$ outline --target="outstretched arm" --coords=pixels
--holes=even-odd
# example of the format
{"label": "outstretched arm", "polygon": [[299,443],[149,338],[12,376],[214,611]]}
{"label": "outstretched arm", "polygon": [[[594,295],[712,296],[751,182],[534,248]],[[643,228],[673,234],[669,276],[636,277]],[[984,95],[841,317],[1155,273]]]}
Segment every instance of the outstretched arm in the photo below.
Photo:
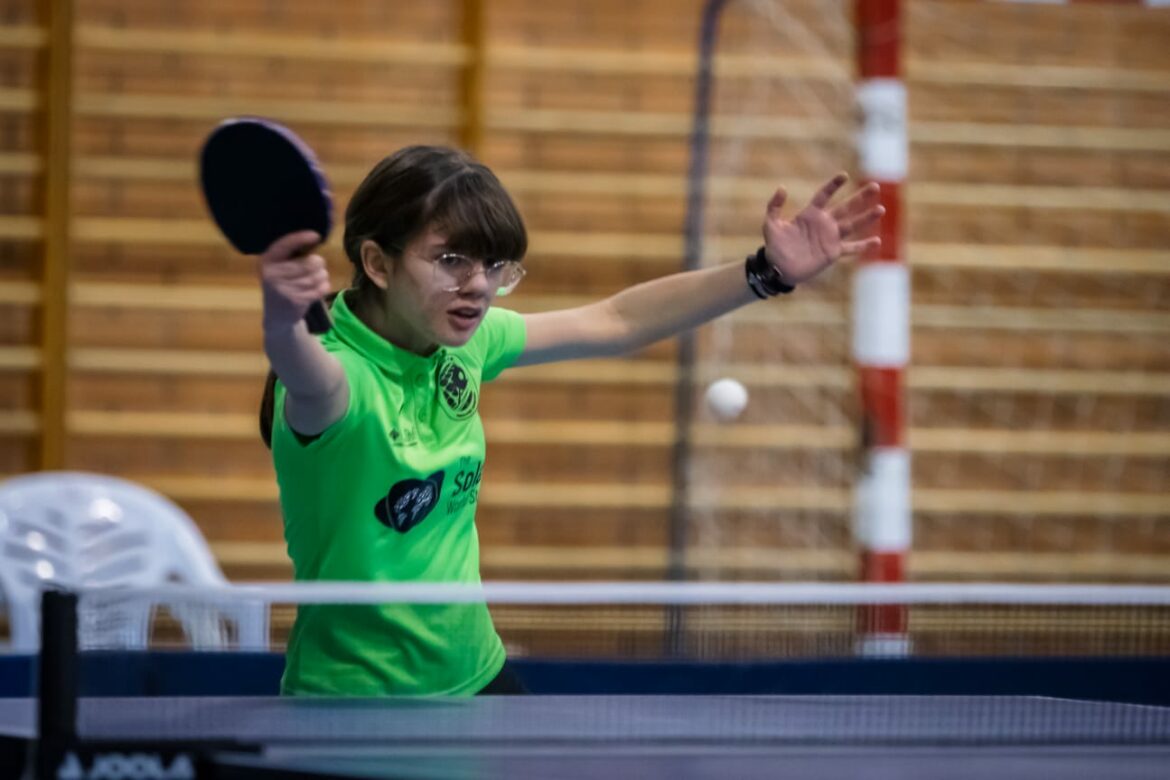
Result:
{"label": "outstretched arm", "polygon": [[[743,262],[671,275],[637,285],[599,302],[571,309],[526,315],[527,338],[525,349],[515,365],[531,365],[563,360],[608,356],[632,351],[702,324],[758,299],[746,282]],[[788,222],[780,214],[787,197],[784,188],[778,189],[767,204],[763,230],[766,258],[785,283],[793,286],[816,277],[843,255],[865,252],[881,243],[877,236],[865,237],[883,213],[877,184],[869,184],[835,207],[829,208],[831,198],[848,179],[841,173],[821,187],[807,206]]]}
{"label": "outstretched arm", "polygon": [[301,232],[285,236],[273,243],[256,261],[263,294],[264,350],[274,371],[286,388],[285,418],[295,432],[311,436],[322,432],[343,416],[348,405],[349,391],[344,372],[338,360],[327,352],[307,328],[303,318],[310,305],[328,293],[329,280],[323,257],[314,253],[303,254],[304,250],[316,246],[320,239],[314,232]]}

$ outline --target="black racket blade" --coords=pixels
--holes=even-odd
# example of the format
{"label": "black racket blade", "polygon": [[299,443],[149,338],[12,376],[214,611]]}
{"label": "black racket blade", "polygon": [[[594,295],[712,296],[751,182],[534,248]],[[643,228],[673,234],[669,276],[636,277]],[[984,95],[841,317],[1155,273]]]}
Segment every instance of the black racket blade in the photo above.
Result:
{"label": "black racket blade", "polygon": [[[327,182],[310,148],[288,129],[277,123],[259,118],[235,118],[223,121],[212,133],[203,146],[200,162],[201,183],[208,207],[219,229],[237,250],[245,254],[260,254],[277,239],[292,232],[314,230],[325,241],[332,227],[332,200]],[[309,329],[315,333],[327,331],[332,325],[324,305],[318,302],[305,314]]]}

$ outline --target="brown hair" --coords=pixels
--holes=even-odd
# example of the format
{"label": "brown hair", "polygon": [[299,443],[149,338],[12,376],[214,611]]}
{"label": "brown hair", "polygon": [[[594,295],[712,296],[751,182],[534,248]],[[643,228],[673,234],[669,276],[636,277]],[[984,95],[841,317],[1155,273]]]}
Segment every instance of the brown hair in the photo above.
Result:
{"label": "brown hair", "polygon": [[[352,287],[360,297],[371,287],[361,262],[361,245],[370,239],[386,253],[396,257],[413,240],[432,227],[444,234],[452,251],[487,259],[522,260],[527,250],[527,232],[517,207],[494,173],[462,150],[436,146],[409,146],[394,153],[376,164],[352,195],[345,213],[344,251],[354,267]],[[276,375],[269,370],[260,409],[260,434],[266,445],[271,448]],[[326,298],[330,303],[337,293]]]}

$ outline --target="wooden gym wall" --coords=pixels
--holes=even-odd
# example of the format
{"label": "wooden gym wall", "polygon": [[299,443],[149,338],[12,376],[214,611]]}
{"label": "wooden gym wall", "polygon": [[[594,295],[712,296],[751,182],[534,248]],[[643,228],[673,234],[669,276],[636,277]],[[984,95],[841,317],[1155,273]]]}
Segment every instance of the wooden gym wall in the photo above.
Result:
{"label": "wooden gym wall", "polygon": [[[508,305],[531,312],[589,300],[676,269],[680,256],[699,0],[470,0],[449,2],[197,0],[7,0],[0,5],[0,474],[64,467],[120,474],[162,490],[194,515],[231,577],[287,577],[273,472],[254,425],[265,365],[260,349],[259,300],[250,260],[232,255],[207,218],[195,182],[195,150],[217,119],[237,113],[265,114],[289,123],[319,151],[340,204],[376,159],[408,142],[463,144],[493,166],[517,197],[531,229],[530,275]],[[1170,580],[1170,12],[1117,6],[1024,6],[950,0],[907,4],[905,66],[911,101],[908,253],[914,279],[913,360],[909,375],[916,537],[909,573],[919,578]],[[485,577],[661,578],[666,570],[675,346],[662,343],[636,357],[513,371],[481,397],[490,452],[479,514]],[[729,322],[735,343],[725,364],[745,377],[754,397],[744,425],[717,426],[697,412],[695,439],[725,465],[704,500],[727,531],[695,552],[693,573],[703,576],[850,579],[851,375],[845,344],[848,283],[844,272],[803,296],[743,310]],[[767,52],[724,53],[719,90],[735,93],[768,69],[819,94],[848,94],[851,51],[846,3],[779,0],[786,12],[833,46],[806,61]],[[793,107],[764,105],[718,132],[757,140],[772,121],[787,134],[772,139],[798,199],[831,170],[810,170],[795,152],[814,145],[851,166],[848,138],[826,139],[816,123],[784,123]],[[724,261],[750,251],[769,181],[732,169],[738,209]],[[788,402],[794,390],[828,399],[835,413],[806,416]],[[349,278],[337,235],[326,252],[338,287]],[[820,467],[795,473],[784,465],[801,451],[818,452]],[[785,343],[780,364],[752,345]],[[854,110],[842,103],[831,109],[839,121]]]}

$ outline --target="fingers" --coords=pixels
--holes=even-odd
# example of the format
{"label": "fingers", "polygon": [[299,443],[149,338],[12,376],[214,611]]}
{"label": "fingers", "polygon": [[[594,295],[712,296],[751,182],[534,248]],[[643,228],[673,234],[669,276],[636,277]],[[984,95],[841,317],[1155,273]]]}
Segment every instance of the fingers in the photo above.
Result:
{"label": "fingers", "polygon": [[[273,302],[280,301],[300,307],[305,307],[311,303],[326,296],[331,291],[331,280],[324,268],[305,275],[290,279],[265,280],[262,286],[265,294],[265,300]],[[294,319],[300,316],[298,312]]]}
{"label": "fingers", "polygon": [[286,259],[306,252],[319,244],[321,240],[320,235],[314,231],[306,230],[288,234],[277,239],[265,251],[263,256],[272,259]]}
{"label": "fingers", "polygon": [[778,218],[781,210],[787,199],[787,190],[782,186],[777,189],[768,202],[766,209],[767,216],[771,218]]}
{"label": "fingers", "polygon": [[842,203],[838,205],[830,212],[834,219],[841,220],[851,216],[875,205],[880,202],[880,187],[877,182],[870,182],[852,194]]}
{"label": "fingers", "polygon": [[839,235],[842,239],[853,235],[863,234],[870,228],[885,214],[885,208],[879,205],[872,207],[863,213],[838,221]]}
{"label": "fingers", "polygon": [[875,236],[860,240],[843,242],[841,245],[842,254],[863,254],[878,249],[881,244],[881,240],[879,236]]}
{"label": "fingers", "polygon": [[817,209],[822,209],[826,206],[833,196],[848,180],[848,175],[843,172],[839,173],[826,183],[814,196],[810,205]]}
{"label": "fingers", "polygon": [[282,289],[289,292],[304,292],[309,293],[316,292],[324,288],[327,292],[330,281],[328,273],[324,269],[294,279],[282,280],[281,285]]}
{"label": "fingers", "polygon": [[324,258],[316,254],[301,256],[295,256],[285,260],[273,260],[266,255],[261,257],[258,263],[258,273],[264,285],[284,296],[297,296],[302,293],[323,291],[328,292],[330,285],[330,279]]}
{"label": "fingers", "polygon": [[274,258],[267,255],[261,256],[259,264],[262,276],[271,279],[289,279],[299,277],[311,272],[326,268],[326,263],[322,255],[315,254],[295,255],[285,258]]}

